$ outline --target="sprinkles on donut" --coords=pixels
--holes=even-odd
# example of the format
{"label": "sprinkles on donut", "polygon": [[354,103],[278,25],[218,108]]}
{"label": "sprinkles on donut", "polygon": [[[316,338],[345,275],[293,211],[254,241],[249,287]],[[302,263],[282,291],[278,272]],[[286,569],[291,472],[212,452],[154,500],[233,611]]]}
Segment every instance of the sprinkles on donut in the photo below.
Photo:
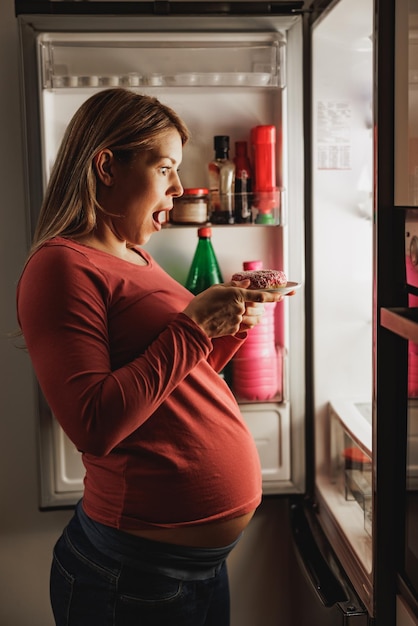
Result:
{"label": "sprinkles on donut", "polygon": [[285,274],[282,270],[264,269],[258,270],[248,270],[234,273],[232,276],[232,281],[241,281],[246,279],[250,279],[250,289],[273,289],[287,285],[287,278]]}

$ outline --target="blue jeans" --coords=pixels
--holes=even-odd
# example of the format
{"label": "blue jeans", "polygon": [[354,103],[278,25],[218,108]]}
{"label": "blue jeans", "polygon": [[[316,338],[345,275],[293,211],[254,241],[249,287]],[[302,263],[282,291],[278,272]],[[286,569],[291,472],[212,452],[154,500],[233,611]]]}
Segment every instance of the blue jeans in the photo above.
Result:
{"label": "blue jeans", "polygon": [[[229,626],[229,587],[225,558],[221,558],[217,566],[206,567],[206,558],[200,568],[197,564],[202,552],[208,555],[212,552],[216,555],[220,551],[208,549],[203,550],[158,543],[122,533],[132,548],[129,558],[125,559],[123,549],[121,558],[113,558],[93,545],[84,531],[77,511],[55,546],[51,571],[50,588],[51,600],[56,626]],[[164,549],[167,554],[167,568],[164,567]],[[153,551],[156,556],[154,567],[152,557]],[[134,552],[139,553],[136,564]],[[119,547],[114,541],[116,553]],[[136,544],[140,548],[135,551]]]}

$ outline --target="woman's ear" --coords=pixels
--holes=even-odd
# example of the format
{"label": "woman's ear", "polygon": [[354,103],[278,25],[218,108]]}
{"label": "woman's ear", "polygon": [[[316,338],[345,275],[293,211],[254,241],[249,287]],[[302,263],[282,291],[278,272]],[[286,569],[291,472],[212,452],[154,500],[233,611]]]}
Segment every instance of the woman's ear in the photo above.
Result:
{"label": "woman's ear", "polygon": [[93,159],[93,163],[96,174],[100,182],[107,186],[112,186],[114,182],[113,171],[113,161],[114,159],[112,151],[108,149],[102,149]]}

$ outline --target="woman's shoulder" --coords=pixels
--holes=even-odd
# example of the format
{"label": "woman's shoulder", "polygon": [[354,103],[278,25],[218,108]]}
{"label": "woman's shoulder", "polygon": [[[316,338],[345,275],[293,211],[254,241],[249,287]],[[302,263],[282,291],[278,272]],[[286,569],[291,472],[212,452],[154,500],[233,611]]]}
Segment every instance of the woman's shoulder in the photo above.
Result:
{"label": "woman's shoulder", "polygon": [[94,277],[93,280],[103,280],[104,276],[101,268],[94,260],[89,253],[88,249],[75,241],[61,237],[54,237],[41,245],[32,255],[27,262],[21,276],[20,282],[35,278],[43,282],[51,281],[64,283],[82,280],[87,276]]}
{"label": "woman's shoulder", "polygon": [[48,240],[41,245],[37,252],[42,252],[58,256],[62,256],[64,258],[68,256],[73,256],[73,252],[88,259],[88,254],[89,248],[83,244],[80,243],[75,240],[60,236],[56,236]]}
{"label": "woman's shoulder", "polygon": [[[99,248],[71,239],[60,236],[57,236],[45,242],[39,249],[39,252],[43,250],[46,255],[65,259],[69,259],[74,262],[78,257],[78,262],[84,262],[89,265],[93,266],[102,271],[120,271],[121,267],[125,267],[127,262],[132,265],[137,269],[136,264],[125,260],[104,249]],[[147,262],[143,267],[150,269],[155,265],[154,261],[149,253],[138,246],[132,248]]]}
{"label": "woman's shoulder", "polygon": [[[155,277],[158,264],[154,263],[150,255],[140,248],[141,256],[148,262],[144,265],[139,266],[132,263],[128,263],[109,253],[70,239],[58,236],[44,242],[32,255],[28,261],[22,273],[21,280],[30,280],[35,279],[45,281],[60,281],[63,289],[63,282],[82,283],[92,283],[111,292],[120,284],[121,278],[130,279],[136,283],[146,277],[150,280]],[[73,284],[72,288],[77,289],[77,285]]]}
{"label": "woman's shoulder", "polygon": [[87,258],[88,256],[86,247],[73,240],[65,238],[60,236],[56,236],[42,243],[32,255],[30,259],[39,259],[45,257],[53,257],[58,259],[73,258],[75,254]]}

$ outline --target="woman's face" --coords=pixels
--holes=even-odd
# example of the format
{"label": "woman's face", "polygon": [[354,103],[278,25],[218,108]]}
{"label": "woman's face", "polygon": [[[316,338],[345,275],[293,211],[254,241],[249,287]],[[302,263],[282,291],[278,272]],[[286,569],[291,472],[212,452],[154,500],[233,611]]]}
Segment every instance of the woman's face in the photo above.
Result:
{"label": "woman's face", "polygon": [[102,218],[118,240],[137,245],[143,245],[148,241],[152,234],[160,230],[166,211],[171,210],[173,205],[173,198],[181,195],[183,191],[178,172],[182,157],[182,145],[179,133],[174,129],[163,134],[153,149],[138,153],[129,164],[121,163],[108,151],[108,162],[103,164],[103,172],[107,172],[107,178],[100,176],[103,184],[98,188],[98,201],[109,214]]}

